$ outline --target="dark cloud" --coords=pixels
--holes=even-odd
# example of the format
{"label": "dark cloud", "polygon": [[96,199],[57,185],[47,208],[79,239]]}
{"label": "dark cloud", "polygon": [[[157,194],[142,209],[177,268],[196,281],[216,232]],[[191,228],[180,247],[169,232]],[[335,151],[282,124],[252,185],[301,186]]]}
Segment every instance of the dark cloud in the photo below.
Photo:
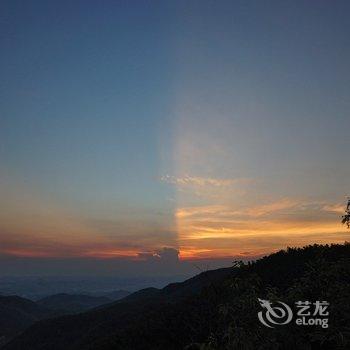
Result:
{"label": "dark cloud", "polygon": [[142,260],[147,261],[153,261],[165,263],[175,263],[179,262],[179,252],[177,249],[169,247],[164,247],[161,249],[157,250],[153,252],[142,252],[138,253],[138,257]]}
{"label": "dark cloud", "polygon": [[178,262],[179,260],[179,252],[178,250],[174,248],[165,247],[158,251],[157,250],[157,255],[162,261],[173,262]]}

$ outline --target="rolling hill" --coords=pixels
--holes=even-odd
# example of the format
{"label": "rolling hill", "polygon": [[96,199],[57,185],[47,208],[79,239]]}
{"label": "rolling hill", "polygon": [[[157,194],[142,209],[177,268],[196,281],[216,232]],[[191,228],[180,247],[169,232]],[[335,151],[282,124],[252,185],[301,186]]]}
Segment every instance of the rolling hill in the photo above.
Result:
{"label": "rolling hill", "polygon": [[[151,288],[140,291],[112,304],[77,315],[65,316],[37,322],[5,346],[3,350],[78,350],[91,349],[98,350],[195,349],[209,349],[213,350],[234,349],[348,349],[350,345],[350,333],[349,329],[350,315],[350,244],[327,246],[315,245],[302,248],[292,248],[272,254],[248,265],[238,263],[235,267],[204,272],[182,283],[171,284],[162,289]],[[328,300],[330,304],[329,328],[301,327],[291,323],[282,327],[268,328],[262,325],[256,315],[261,309],[257,298],[285,301],[289,306],[300,300]]]}
{"label": "rolling hill", "polygon": [[56,316],[57,314],[46,308],[30,300],[16,296],[0,296],[0,344],[5,342],[37,321],[46,318]]}
{"label": "rolling hill", "polygon": [[64,314],[70,314],[82,312],[105,304],[111,303],[113,300],[106,297],[96,297],[85,295],[74,295],[70,294],[60,293],[42,299],[36,302],[40,305],[49,309],[57,311]]}

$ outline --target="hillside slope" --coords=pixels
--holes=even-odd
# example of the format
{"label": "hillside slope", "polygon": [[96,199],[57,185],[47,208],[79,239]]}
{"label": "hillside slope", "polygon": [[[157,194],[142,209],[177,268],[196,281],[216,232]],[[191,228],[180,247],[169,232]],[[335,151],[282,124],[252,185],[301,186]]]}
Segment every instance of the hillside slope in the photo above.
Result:
{"label": "hillside slope", "polygon": [[106,297],[97,297],[85,295],[74,295],[61,293],[59,294],[52,295],[37,301],[37,305],[38,304],[48,309],[55,310],[62,313],[66,314],[70,314],[82,312],[102,305],[107,304],[112,302],[112,300]]}
{"label": "hillside slope", "polygon": [[[93,349],[97,350],[118,349],[210,349],[348,349],[350,345],[349,325],[350,321],[350,244],[326,246],[309,246],[302,249],[290,249],[273,254],[254,263],[233,268],[208,271],[182,283],[170,285],[160,290],[153,289],[141,291],[107,307],[78,315],[61,317],[56,319],[41,321],[32,326],[3,349],[10,350],[37,350],[42,349],[63,350]],[[257,314],[261,309],[257,298],[283,301],[291,305],[299,300],[328,300],[330,305],[329,328],[325,329],[317,327],[299,327],[291,323],[282,327],[267,328],[258,321]]]}
{"label": "hillside slope", "polygon": [[16,296],[0,296],[0,344],[5,342],[12,337],[25,329],[37,321],[46,318],[54,316],[56,314],[42,306],[41,306],[30,300]]}

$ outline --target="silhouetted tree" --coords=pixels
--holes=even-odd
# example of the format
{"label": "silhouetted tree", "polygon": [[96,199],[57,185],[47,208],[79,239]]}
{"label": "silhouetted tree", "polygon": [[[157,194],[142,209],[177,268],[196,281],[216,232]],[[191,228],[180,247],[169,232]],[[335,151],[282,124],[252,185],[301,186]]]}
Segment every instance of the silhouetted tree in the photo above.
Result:
{"label": "silhouetted tree", "polygon": [[345,212],[345,215],[342,216],[342,223],[347,225],[348,228],[350,228],[350,200],[349,198]]}

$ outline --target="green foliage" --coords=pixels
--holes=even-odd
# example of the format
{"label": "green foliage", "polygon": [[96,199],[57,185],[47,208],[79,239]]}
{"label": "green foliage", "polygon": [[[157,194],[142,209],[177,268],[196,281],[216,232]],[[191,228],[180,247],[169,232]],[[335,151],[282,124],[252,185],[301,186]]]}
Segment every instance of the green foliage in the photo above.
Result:
{"label": "green foliage", "polygon": [[348,228],[350,228],[350,198],[348,201],[347,207],[345,211],[345,213],[342,217],[342,223],[347,225]]}
{"label": "green foliage", "polygon": [[[218,306],[217,315],[216,329],[203,344],[213,350],[288,349],[350,349],[350,244],[325,246],[316,245],[303,248],[289,248],[265,258],[249,266],[241,266],[239,272],[225,286],[226,290],[222,294],[222,303]],[[299,300],[326,300],[330,302],[330,310],[329,328],[325,329],[314,326],[299,327],[292,323],[272,329],[267,328],[257,321],[257,314],[260,309],[258,303],[258,298],[274,301],[283,301],[290,305]],[[284,283],[280,283],[283,278]]]}

